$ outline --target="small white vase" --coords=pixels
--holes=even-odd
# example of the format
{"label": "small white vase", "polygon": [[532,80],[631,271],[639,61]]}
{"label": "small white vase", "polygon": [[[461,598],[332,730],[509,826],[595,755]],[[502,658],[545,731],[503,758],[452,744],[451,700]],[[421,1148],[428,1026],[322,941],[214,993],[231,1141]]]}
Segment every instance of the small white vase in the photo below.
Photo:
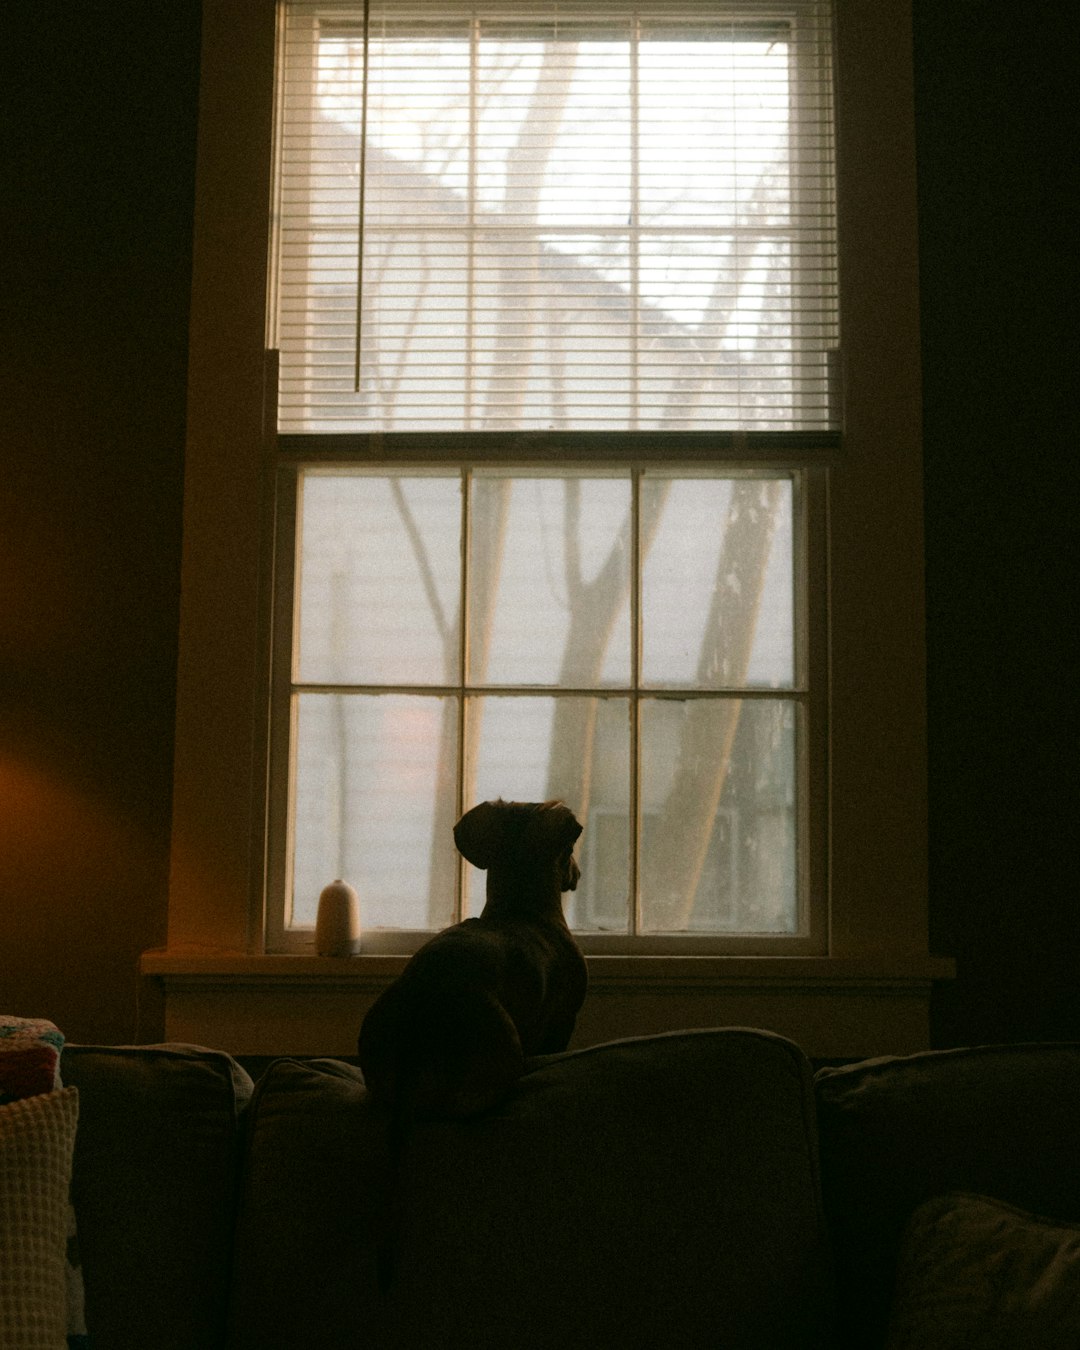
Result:
{"label": "small white vase", "polygon": [[316,922],[316,949],[319,956],[345,957],[357,954],[360,950],[361,936],[359,898],[355,888],[338,878],[325,887],[320,894]]}

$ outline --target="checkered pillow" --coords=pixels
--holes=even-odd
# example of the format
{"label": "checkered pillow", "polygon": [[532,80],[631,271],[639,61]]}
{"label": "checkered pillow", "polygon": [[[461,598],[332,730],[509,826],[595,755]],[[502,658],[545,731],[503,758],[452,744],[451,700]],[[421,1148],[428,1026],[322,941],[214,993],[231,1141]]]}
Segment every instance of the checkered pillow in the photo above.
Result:
{"label": "checkered pillow", "polygon": [[[0,1015],[0,1113],[6,1112],[13,1104],[25,1104],[47,1095],[57,1095],[61,1086],[59,1063],[65,1037],[54,1024],[43,1019],[25,1019]],[[86,1332],[83,1282],[78,1253],[74,1211],[68,1198],[65,1206],[63,1277],[66,1310],[67,1350],[89,1350],[91,1341]],[[0,1266],[5,1287],[12,1273],[5,1264]],[[0,1345],[23,1344],[22,1340],[10,1341],[0,1334]],[[5,1216],[0,1222],[7,1228],[6,1209]]]}
{"label": "checkered pillow", "polygon": [[75,1087],[39,1094],[0,1107],[0,1344],[26,1350],[64,1350],[66,1339],[65,1253],[73,1150],[78,1112],[78,1094]]}

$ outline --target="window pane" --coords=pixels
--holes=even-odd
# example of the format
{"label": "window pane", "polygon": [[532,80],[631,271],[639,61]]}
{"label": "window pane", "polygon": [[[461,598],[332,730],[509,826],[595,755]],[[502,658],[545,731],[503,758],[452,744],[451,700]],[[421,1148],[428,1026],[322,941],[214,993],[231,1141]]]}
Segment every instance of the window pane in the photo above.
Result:
{"label": "window pane", "polygon": [[456,859],[452,836],[456,805],[455,788],[457,737],[456,700],[438,697],[302,694],[297,697],[294,801],[292,807],[294,838],[292,925],[314,925],[319,891],[339,876],[360,891],[362,927],[441,928],[453,919]]}
{"label": "window pane", "polygon": [[475,388],[472,395],[472,427],[485,431],[524,427],[620,429],[635,425],[633,361],[631,357],[632,308],[626,303],[630,266],[626,236],[616,231],[599,237],[574,234],[545,234],[534,240],[519,232],[503,236],[491,229],[477,243],[475,277]]}
{"label": "window pane", "polygon": [[712,40],[705,39],[701,23],[647,25],[639,50],[642,221],[650,226],[701,223],[790,225],[792,182],[789,135],[791,113],[789,93],[790,57],[787,26],[779,22],[763,40],[723,40],[734,35],[718,28]]}
{"label": "window pane", "polygon": [[[473,695],[466,705],[464,780],[459,788],[457,699],[409,694],[400,686],[459,683],[461,474],[309,471],[302,475],[301,682],[390,686],[386,693],[299,693],[297,700],[293,925],[311,924],[321,886],[340,874],[362,889],[365,927],[438,928],[453,920],[456,865],[451,831],[459,801],[564,799],[587,825],[579,853],[584,880],[565,905],[569,921],[580,931],[624,933],[631,929],[632,518],[632,480],[626,471],[580,465],[549,470],[474,469],[469,476],[468,631],[466,685],[519,686],[522,695]],[[640,922],[643,933],[793,932],[797,929],[795,705],[785,700],[645,698],[640,702]],[[794,677],[793,479],[713,474],[698,468],[692,475],[650,470],[640,478],[641,687],[695,690],[791,688]],[[484,877],[468,868],[465,913],[483,908]],[[611,688],[611,698],[558,694],[555,690]]]}
{"label": "window pane", "polygon": [[[470,803],[497,798],[524,801],[563,799],[587,828],[577,851],[583,874],[578,890],[565,898],[565,911],[572,928],[626,932],[628,922],[629,758],[629,705],[626,699],[515,697],[493,696],[468,700],[466,800]],[[467,905],[470,912],[477,914],[484,904],[485,874],[469,867]]]}
{"label": "window pane", "polygon": [[470,561],[469,684],[521,684],[587,688],[630,683],[630,483],[628,478],[482,476],[473,479]]}
{"label": "window pane", "polygon": [[696,699],[643,701],[641,709],[642,838],[640,860],[642,931],[649,933],[791,933],[797,929],[795,785],[796,781],[795,708],[791,702],[776,700]]}
{"label": "window pane", "polygon": [[[368,229],[364,251],[364,310],[360,366],[360,395],[374,424],[386,432],[428,424],[443,430],[463,428],[470,376],[468,280],[470,265],[467,246],[459,236],[434,230],[418,234],[400,228],[390,231]],[[356,403],[354,358],[356,323],[355,279],[345,293],[337,292],[332,304],[338,320],[336,335],[346,346],[346,357],[337,367],[337,382],[319,396],[326,420],[325,429],[337,429],[333,419]]]}
{"label": "window pane", "polygon": [[[698,240],[671,240],[659,235],[643,242],[640,275],[643,296],[655,303],[657,315],[645,325],[639,373],[642,426],[656,422],[671,429],[693,429],[700,424],[704,410],[718,403],[738,405],[746,430],[790,431],[799,426],[799,410],[808,417],[828,417],[824,388],[808,384],[793,351],[794,328],[790,300],[796,280],[790,244],[782,239],[741,234],[719,250]],[[683,337],[676,338],[671,316],[677,316]],[[691,350],[697,359],[686,359]]]}
{"label": "window pane", "polygon": [[456,684],[459,652],[461,489],[459,477],[307,473],[302,478],[302,521],[299,566],[299,679],[301,683]]}
{"label": "window pane", "polygon": [[478,47],[477,194],[481,208],[517,224],[580,225],[620,225],[626,222],[630,200],[630,53],[627,21],[580,24],[561,14],[558,21],[482,23]]}
{"label": "window pane", "polygon": [[656,475],[643,479],[641,502],[643,572],[642,593],[642,681],[645,686],[700,688],[790,688],[794,679],[792,485],[788,479],[674,478]]}

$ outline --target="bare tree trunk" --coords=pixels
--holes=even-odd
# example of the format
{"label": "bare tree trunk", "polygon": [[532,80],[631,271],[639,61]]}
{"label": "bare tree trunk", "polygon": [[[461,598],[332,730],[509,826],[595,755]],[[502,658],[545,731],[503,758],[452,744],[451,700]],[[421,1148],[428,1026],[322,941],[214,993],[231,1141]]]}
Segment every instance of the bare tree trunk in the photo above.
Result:
{"label": "bare tree trunk", "polygon": [[[582,578],[579,555],[580,525],[580,482],[572,478],[565,480],[564,532],[565,536],[566,578],[570,623],[558,682],[560,687],[596,687],[621,606],[629,601],[628,587],[635,583],[631,573],[631,520],[626,520],[605,562],[591,583]],[[590,806],[595,757],[595,742],[598,700],[563,699],[556,700],[546,796],[565,798],[585,824]],[[642,567],[655,538],[671,485],[665,482],[641,504],[639,560]]]}
{"label": "bare tree trunk", "polygon": [[[684,718],[673,786],[665,804],[661,828],[680,843],[666,851],[677,871],[667,874],[669,901],[652,904],[649,928],[670,932],[685,931],[693,912],[720,800],[727,780],[731,752],[740,719],[741,699],[717,700],[690,700]],[[772,480],[735,480],[707,625],[699,660],[699,679],[703,682],[720,657],[721,643],[733,677],[725,682],[736,686],[746,679],[780,500],[780,484]],[[712,766],[703,774],[698,766]]]}
{"label": "bare tree trunk", "polygon": [[[565,56],[570,44],[553,44],[547,48],[547,55],[537,79],[533,97],[521,123],[516,142],[506,157],[507,168],[504,213],[508,221],[538,228],[540,200],[545,171],[552,152],[573,79],[576,61]],[[484,424],[486,429],[517,428],[523,412],[533,345],[539,316],[534,303],[535,278],[539,260],[539,239],[531,240],[531,270],[524,272],[525,259],[520,252],[501,264],[499,290],[501,306],[496,328],[495,353],[506,355],[506,362],[490,380]]]}

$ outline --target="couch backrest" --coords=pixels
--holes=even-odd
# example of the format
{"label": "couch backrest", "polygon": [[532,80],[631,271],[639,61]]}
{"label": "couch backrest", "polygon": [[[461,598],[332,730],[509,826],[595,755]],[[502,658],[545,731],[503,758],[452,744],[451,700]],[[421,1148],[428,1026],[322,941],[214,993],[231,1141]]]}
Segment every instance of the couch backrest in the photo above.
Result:
{"label": "couch backrest", "polygon": [[1080,1220],[1080,1044],[1048,1044],[963,1049],[864,1062],[847,1068],[821,1070],[816,1083],[825,1209],[833,1239],[839,1295],[839,1346],[869,1350],[884,1343],[898,1249],[907,1220],[922,1201],[955,1189],[993,1196],[1026,1210],[1061,1219]]}
{"label": "couch backrest", "polygon": [[493,1348],[739,1346],[741,1350],[802,1350],[825,1343],[829,1322],[827,1251],[821,1215],[812,1091],[807,1060],[792,1043],[764,1032],[724,1029],[617,1042],[539,1061],[504,1107],[468,1123],[415,1125],[407,1140],[399,1185],[394,1281],[384,1296],[376,1288],[375,1248],[388,1157],[384,1123],[369,1110],[359,1073],[338,1062],[278,1062],[261,1079],[247,1122],[248,1142],[238,1231],[232,1321],[234,1350]]}
{"label": "couch backrest", "polygon": [[74,1159],[73,1192],[86,1293],[87,1326],[99,1350],[214,1350],[224,1344],[234,1222],[240,1116],[252,1092],[251,1078],[227,1055],[191,1046],[108,1047],[67,1045],[60,1068],[64,1082],[79,1089],[80,1113]]}

